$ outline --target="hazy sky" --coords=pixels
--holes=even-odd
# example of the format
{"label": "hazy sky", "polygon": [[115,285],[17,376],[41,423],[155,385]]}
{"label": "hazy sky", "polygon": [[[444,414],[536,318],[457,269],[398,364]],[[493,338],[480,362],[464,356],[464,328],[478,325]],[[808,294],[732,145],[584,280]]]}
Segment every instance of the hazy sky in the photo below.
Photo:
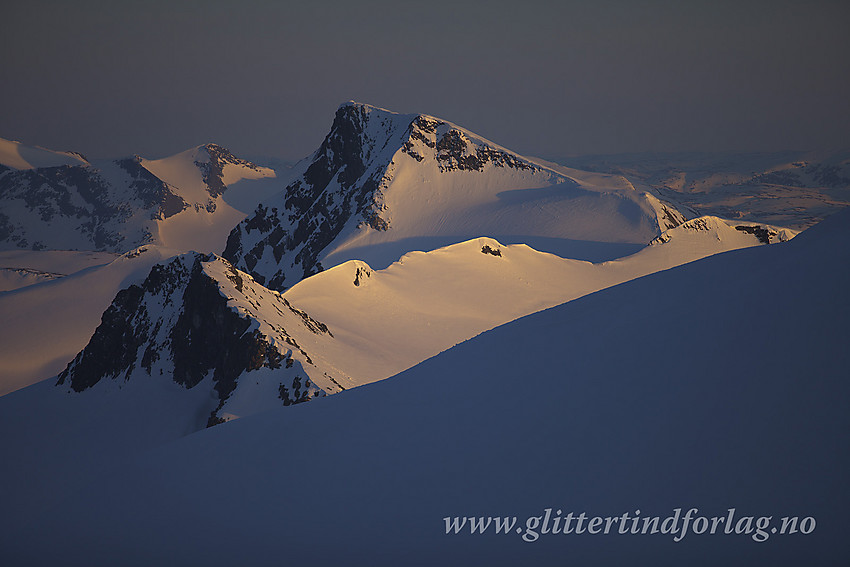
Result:
{"label": "hazy sky", "polygon": [[423,112],[450,120],[521,153],[552,157],[570,154],[644,151],[825,149],[850,146],[850,3],[843,1],[603,1],[491,1],[210,2],[50,2],[23,0],[3,3],[0,137],[103,157],[132,154],[158,158],[205,142],[217,142],[240,154],[264,154],[296,159],[312,152],[326,135],[338,104],[351,98],[400,112]]}

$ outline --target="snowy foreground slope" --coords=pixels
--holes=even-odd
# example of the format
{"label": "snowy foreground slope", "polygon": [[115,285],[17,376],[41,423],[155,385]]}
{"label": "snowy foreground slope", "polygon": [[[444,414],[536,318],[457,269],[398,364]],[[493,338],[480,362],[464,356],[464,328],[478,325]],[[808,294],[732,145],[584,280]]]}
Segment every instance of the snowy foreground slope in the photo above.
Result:
{"label": "snowy foreground slope", "polygon": [[116,160],[87,160],[80,154],[29,147],[0,138],[0,249],[65,250],[95,250],[123,253],[145,244],[156,244],[182,250],[194,249],[206,252],[220,252],[231,229],[264,198],[278,190],[274,171],[235,157],[227,150],[214,144],[203,145],[164,159],[150,160],[137,156]]}
{"label": "snowy foreground slope", "polygon": [[664,230],[679,225],[687,216],[652,194],[638,191],[623,177],[558,170],[512,152],[452,123],[424,114],[398,114],[361,103],[349,102],[338,108],[332,127],[319,149],[292,172],[292,181],[279,195],[260,206],[231,232],[223,256],[267,287],[282,291],[306,277],[347,260],[360,259],[382,269],[410,250],[430,250],[485,234],[509,244],[531,240],[580,241],[643,245]]}
{"label": "snowy foreground slope", "polygon": [[[730,252],[641,278],[521,319],[478,336],[391,379],[304,404],[237,420],[164,444],[172,430],[189,421],[164,407],[155,390],[169,385],[138,381],[127,384],[139,394],[131,405],[118,396],[106,404],[81,396],[60,405],[44,383],[0,398],[0,440],[6,464],[0,471],[5,511],[0,520],[0,558],[6,564],[55,565],[321,565],[363,563],[373,565],[640,565],[846,565],[850,466],[850,385],[847,381],[850,268],[850,214],[841,214],[785,243]],[[698,508],[697,516],[770,516],[774,527],[784,515],[815,519],[816,528],[808,534],[773,534],[759,544],[751,534],[688,534],[677,543],[671,535],[542,534],[531,544],[517,534],[446,534],[444,518],[459,516],[518,516],[522,533],[528,517],[544,516],[546,508],[596,516],[671,516],[675,508]]]}

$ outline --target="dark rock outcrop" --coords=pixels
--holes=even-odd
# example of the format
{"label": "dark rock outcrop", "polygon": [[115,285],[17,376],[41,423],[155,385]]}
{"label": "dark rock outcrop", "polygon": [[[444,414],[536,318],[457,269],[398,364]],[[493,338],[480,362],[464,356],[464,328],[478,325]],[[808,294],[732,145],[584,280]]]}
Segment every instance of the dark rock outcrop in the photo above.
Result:
{"label": "dark rock outcrop", "polygon": [[[259,206],[255,213],[234,229],[229,236],[223,256],[271,289],[281,290],[301,279],[322,270],[318,258],[323,249],[333,241],[352,217],[361,215],[364,223],[376,230],[388,230],[389,224],[381,216],[381,208],[373,198],[385,182],[387,163],[376,166],[369,158],[379,150],[365,133],[368,112],[363,106],[343,105],[337,112],[331,129],[302,176],[285,188],[283,202],[276,207]],[[288,282],[285,267],[272,270],[258,270],[256,266],[266,253],[274,258],[274,262],[296,268],[297,280]]]}

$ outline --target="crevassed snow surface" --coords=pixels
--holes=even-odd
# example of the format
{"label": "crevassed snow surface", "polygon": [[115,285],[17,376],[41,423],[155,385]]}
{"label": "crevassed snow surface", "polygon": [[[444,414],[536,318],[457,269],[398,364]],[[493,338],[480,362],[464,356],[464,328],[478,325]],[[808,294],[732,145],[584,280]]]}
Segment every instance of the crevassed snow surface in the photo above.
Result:
{"label": "crevassed snow surface", "polygon": [[[699,565],[844,565],[850,558],[846,544],[850,431],[847,321],[850,316],[850,219],[846,214],[811,229],[791,242],[730,252],[635,280],[521,319],[478,336],[391,379],[320,400],[231,422],[152,449],[182,425],[168,420],[159,398],[139,396],[131,410],[126,401],[79,397],[76,407],[53,405],[44,383],[0,398],[0,442],[7,465],[0,469],[6,513],[0,519],[0,556],[7,564],[168,565],[329,565],[356,561],[376,565],[556,565],[676,564]],[[445,516],[542,516],[545,508],[603,516],[634,514],[667,517],[676,508],[692,508],[705,515],[725,516],[730,507],[740,516],[815,517],[817,527],[811,534],[775,535],[759,544],[748,535],[689,535],[677,544],[670,535],[542,535],[535,543],[524,543],[519,534],[445,535]]]}

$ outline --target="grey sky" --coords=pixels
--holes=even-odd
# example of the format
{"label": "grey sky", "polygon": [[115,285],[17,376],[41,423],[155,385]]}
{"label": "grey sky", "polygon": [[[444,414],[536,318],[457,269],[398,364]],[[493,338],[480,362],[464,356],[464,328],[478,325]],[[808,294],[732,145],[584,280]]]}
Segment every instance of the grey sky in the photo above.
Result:
{"label": "grey sky", "polygon": [[99,2],[24,2],[3,8],[0,136],[28,143],[110,157],[134,153],[156,158],[205,142],[218,142],[237,153],[302,158],[322,141],[338,104],[350,98],[402,112],[422,112],[448,119],[519,152],[545,156],[636,151],[826,149],[850,146],[850,8],[842,1],[770,2],[647,2],[631,1],[543,2],[483,2]]}

